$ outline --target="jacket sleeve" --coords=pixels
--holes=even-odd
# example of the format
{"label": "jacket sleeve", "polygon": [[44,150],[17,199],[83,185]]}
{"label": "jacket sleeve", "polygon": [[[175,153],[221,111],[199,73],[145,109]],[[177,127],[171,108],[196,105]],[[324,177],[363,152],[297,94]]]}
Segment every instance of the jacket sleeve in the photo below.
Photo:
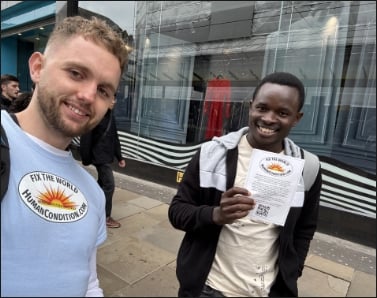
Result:
{"label": "jacket sleeve", "polygon": [[299,261],[299,276],[302,276],[302,271],[304,267],[304,263],[309,249],[310,243],[312,239],[317,227],[319,207],[320,195],[322,184],[322,178],[321,169],[320,167],[315,181],[313,185],[307,193],[302,211],[298,220],[295,227],[294,236],[294,246],[297,252],[298,257]]}
{"label": "jacket sleeve", "polygon": [[204,203],[203,196],[203,192],[200,187],[199,172],[199,163],[200,149],[193,157],[186,169],[182,180],[178,187],[177,193],[173,198],[168,211],[169,219],[173,227],[187,232],[190,231],[194,231],[208,227],[208,225],[215,225],[212,218],[212,215],[214,207]]}
{"label": "jacket sleeve", "polygon": [[93,154],[92,149],[93,145],[92,144],[93,138],[92,131],[88,131],[90,132],[84,134],[80,136],[80,146],[79,150],[81,158],[83,165],[88,165],[92,163],[93,159]]}
{"label": "jacket sleeve", "polygon": [[112,115],[111,119],[114,131],[114,154],[118,161],[125,159],[122,157],[121,146],[120,142],[117,128],[116,124],[115,117]]}

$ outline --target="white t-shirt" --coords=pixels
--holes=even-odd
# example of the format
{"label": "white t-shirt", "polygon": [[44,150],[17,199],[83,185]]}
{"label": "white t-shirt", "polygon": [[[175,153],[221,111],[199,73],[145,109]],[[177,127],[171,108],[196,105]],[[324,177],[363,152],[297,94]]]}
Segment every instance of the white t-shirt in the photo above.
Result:
{"label": "white t-shirt", "polygon": [[[268,296],[269,292],[278,272],[277,261],[279,248],[278,243],[279,227],[273,224],[268,224],[261,222],[253,221],[247,217],[237,220],[232,224],[225,224],[221,231],[214,260],[206,284],[217,290],[221,291],[225,296],[234,297],[255,297]],[[235,186],[244,187],[244,183],[246,178],[251,156],[252,148],[247,141],[245,134],[242,138],[238,146],[239,154],[235,182]]]}
{"label": "white t-shirt", "polygon": [[2,201],[1,212],[1,296],[76,296],[85,296],[88,289],[89,277],[91,272],[89,261],[95,254],[96,248],[106,240],[105,209],[105,198],[103,192],[93,177],[78,164],[72,156],[71,152],[56,149],[42,142],[29,137],[11,118],[8,113],[1,111],[1,121],[6,131],[10,148],[11,169],[8,190]]}

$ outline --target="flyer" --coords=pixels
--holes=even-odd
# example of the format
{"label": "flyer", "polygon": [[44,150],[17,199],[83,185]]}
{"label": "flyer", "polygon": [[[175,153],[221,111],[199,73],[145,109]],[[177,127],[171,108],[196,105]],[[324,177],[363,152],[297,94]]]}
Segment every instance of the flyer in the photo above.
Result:
{"label": "flyer", "polygon": [[296,194],[297,188],[300,182],[305,161],[304,159],[298,158],[257,149],[253,149],[250,164],[245,182],[245,187],[251,192],[251,196],[256,202],[255,208],[251,210],[248,216],[252,219],[283,226],[285,222],[291,206],[291,200]]}

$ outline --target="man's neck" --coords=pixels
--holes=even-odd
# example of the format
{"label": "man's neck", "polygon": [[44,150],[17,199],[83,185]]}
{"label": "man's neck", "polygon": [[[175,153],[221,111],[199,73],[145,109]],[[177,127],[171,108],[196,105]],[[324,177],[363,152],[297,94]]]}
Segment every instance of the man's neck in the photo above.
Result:
{"label": "man's neck", "polygon": [[60,133],[50,126],[45,126],[42,120],[38,121],[34,120],[37,118],[34,116],[39,114],[33,111],[33,107],[29,105],[29,107],[22,111],[17,114],[17,118],[20,126],[22,130],[33,136],[54,147],[59,149],[64,150],[68,147],[72,140],[73,139],[68,137],[58,134]]}

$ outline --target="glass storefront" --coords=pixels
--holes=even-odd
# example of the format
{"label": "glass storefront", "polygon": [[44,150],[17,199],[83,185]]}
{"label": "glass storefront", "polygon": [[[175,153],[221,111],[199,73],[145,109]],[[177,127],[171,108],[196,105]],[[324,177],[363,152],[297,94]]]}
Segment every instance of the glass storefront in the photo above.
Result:
{"label": "glass storefront", "polygon": [[290,137],[298,144],[319,156],[324,173],[324,185],[321,197],[322,205],[369,217],[375,218],[376,153],[376,4],[372,1],[136,1],[78,1],[77,13],[86,16],[95,15],[104,17],[118,30],[122,33],[130,49],[130,59],[117,94],[116,116],[124,157],[146,165],[154,165],[161,169],[183,172],[191,157],[205,140],[247,126],[248,108],[251,94],[258,83],[265,75],[275,71],[284,71],[293,73],[303,81],[306,88],[306,101],[303,108],[304,116],[300,123],[292,130]]}
{"label": "glass storefront", "polygon": [[247,125],[248,109],[250,97],[256,85],[266,74],[276,71],[285,71],[293,73],[301,79],[306,87],[306,101],[303,109],[305,116],[289,135],[295,142],[320,156],[325,180],[322,198],[322,204],[373,217],[375,213],[376,133],[376,87],[375,82],[376,56],[376,6],[374,2],[330,1],[323,2],[311,1],[160,1],[114,2],[111,9],[105,9],[106,3],[97,3],[95,9],[89,1],[79,1],[79,7],[107,16],[125,31],[118,14],[125,11],[133,21],[132,31],[127,30],[132,49],[130,62],[121,84],[116,112],[122,139],[123,153],[129,158],[178,170],[184,170],[193,153],[203,141]]}

